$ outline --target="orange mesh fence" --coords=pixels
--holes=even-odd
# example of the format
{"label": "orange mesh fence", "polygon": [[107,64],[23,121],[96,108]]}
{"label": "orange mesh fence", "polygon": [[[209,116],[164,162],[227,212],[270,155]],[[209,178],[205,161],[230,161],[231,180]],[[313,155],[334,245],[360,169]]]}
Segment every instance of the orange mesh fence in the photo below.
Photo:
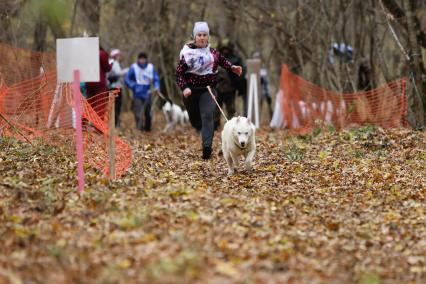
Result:
{"label": "orange mesh fence", "polygon": [[[47,143],[63,147],[71,153],[75,153],[75,113],[73,107],[73,96],[71,84],[57,84],[56,69],[54,54],[37,53],[0,44],[0,56],[5,55],[5,60],[0,63],[0,114],[4,117],[0,119],[0,135],[13,136],[19,139],[41,139]],[[84,151],[85,162],[109,175],[109,120],[113,106],[113,102],[116,92],[112,91],[98,94],[88,99],[82,98],[82,103]],[[115,135],[115,172],[117,177],[123,175],[131,164],[131,150],[128,144],[119,137]]]}
{"label": "orange mesh fence", "polygon": [[377,88],[366,92],[348,93],[341,93],[328,91],[305,80],[301,77],[290,72],[287,65],[283,65],[281,76],[281,90],[278,100],[282,114],[282,126],[293,130],[298,133],[303,133],[312,130],[317,120],[332,124],[338,128],[342,128],[350,126],[359,126],[367,124],[374,124],[385,128],[406,127],[407,123],[406,117],[407,113],[406,93],[405,86],[406,82],[405,78],[399,79]]}

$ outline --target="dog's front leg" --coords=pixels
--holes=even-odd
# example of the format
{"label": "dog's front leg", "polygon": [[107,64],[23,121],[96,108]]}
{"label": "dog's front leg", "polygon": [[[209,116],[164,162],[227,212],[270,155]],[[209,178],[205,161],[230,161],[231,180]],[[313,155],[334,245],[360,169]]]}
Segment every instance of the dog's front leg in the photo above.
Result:
{"label": "dog's front leg", "polygon": [[239,162],[237,154],[236,156],[233,152],[230,152],[230,156],[233,164],[233,169],[235,170],[238,166]]}
{"label": "dog's front leg", "polygon": [[233,160],[229,152],[230,151],[223,151],[224,153],[224,157],[228,165],[228,174],[231,175],[234,173],[234,165]]}
{"label": "dog's front leg", "polygon": [[163,130],[164,133],[168,133],[169,132],[171,127],[170,123],[167,123],[165,128]]}
{"label": "dog's front leg", "polygon": [[255,154],[255,152],[257,151],[253,150],[251,151],[247,154],[247,155],[245,159],[245,163],[244,164],[245,170],[251,170],[252,168],[253,161]]}

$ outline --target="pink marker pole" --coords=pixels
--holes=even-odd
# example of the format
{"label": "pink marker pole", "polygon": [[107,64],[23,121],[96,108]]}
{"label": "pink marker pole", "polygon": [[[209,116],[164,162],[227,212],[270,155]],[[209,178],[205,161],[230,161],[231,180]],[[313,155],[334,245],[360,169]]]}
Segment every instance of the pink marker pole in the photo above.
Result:
{"label": "pink marker pole", "polygon": [[78,189],[81,194],[84,190],[84,183],[85,185],[84,177],[83,160],[84,162],[83,155],[83,146],[82,123],[81,96],[80,87],[80,70],[74,70],[73,92],[74,98],[74,106],[76,117],[76,145],[77,161],[78,183]]}

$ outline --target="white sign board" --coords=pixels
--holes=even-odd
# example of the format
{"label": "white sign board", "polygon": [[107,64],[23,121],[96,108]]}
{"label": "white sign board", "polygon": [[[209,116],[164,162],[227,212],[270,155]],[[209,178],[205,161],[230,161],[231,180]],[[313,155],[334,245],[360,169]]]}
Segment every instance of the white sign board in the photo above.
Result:
{"label": "white sign board", "polygon": [[98,82],[100,74],[99,43],[99,38],[95,37],[86,37],[82,38],[76,38],[56,39],[56,51],[57,73],[59,83],[72,82],[73,80],[73,70],[80,70],[80,78],[81,82]]}

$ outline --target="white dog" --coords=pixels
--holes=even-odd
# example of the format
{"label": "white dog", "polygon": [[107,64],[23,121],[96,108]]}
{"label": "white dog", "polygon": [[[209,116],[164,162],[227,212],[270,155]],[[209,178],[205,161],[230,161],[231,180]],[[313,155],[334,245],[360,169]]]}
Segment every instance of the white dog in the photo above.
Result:
{"label": "white dog", "polygon": [[163,105],[163,106],[162,110],[166,120],[166,126],[163,131],[164,132],[168,132],[175,129],[176,125],[180,124],[183,125],[189,121],[188,115],[187,111],[182,111],[182,110],[179,106],[168,101]]}
{"label": "white dog", "polygon": [[182,124],[190,123],[189,122],[189,116],[187,111],[185,111],[187,110],[183,111],[183,120]]}
{"label": "white dog", "polygon": [[255,137],[255,127],[249,118],[241,117],[235,117],[225,123],[222,133],[222,149],[224,157],[228,165],[228,174],[233,174],[239,163],[239,159],[242,155],[244,158],[244,166],[247,171],[251,169],[256,150]]}

